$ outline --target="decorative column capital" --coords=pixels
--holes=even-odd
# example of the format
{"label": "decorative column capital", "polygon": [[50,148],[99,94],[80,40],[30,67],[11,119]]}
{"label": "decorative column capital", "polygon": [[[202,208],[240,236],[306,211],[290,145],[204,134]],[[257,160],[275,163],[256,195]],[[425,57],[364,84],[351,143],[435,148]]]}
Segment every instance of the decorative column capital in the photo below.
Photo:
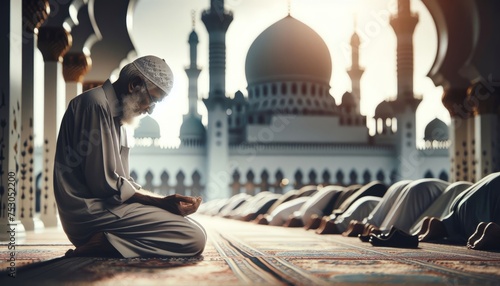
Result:
{"label": "decorative column capital", "polygon": [[467,88],[449,88],[444,91],[442,98],[442,102],[449,112],[451,117],[461,118],[464,119],[468,118],[473,115],[473,109],[468,100],[467,99]]}
{"label": "decorative column capital", "polygon": [[92,64],[90,57],[82,52],[69,52],[64,55],[63,64],[63,75],[66,82],[77,82],[82,83],[85,75],[90,69]]}
{"label": "decorative column capital", "polygon": [[42,54],[45,62],[54,61],[63,62],[63,57],[72,45],[72,39],[71,35],[67,30],[62,27],[43,26],[39,29],[38,40],[38,47]]}
{"label": "decorative column capital", "polygon": [[500,107],[500,90],[497,88],[483,84],[482,82],[477,82],[469,87],[467,91],[467,99],[469,104],[472,108],[473,114],[475,116],[487,114],[496,114]]}
{"label": "decorative column capital", "polygon": [[22,16],[23,24],[24,31],[28,33],[36,33],[35,29],[38,29],[48,17],[50,10],[49,0],[23,0]]}

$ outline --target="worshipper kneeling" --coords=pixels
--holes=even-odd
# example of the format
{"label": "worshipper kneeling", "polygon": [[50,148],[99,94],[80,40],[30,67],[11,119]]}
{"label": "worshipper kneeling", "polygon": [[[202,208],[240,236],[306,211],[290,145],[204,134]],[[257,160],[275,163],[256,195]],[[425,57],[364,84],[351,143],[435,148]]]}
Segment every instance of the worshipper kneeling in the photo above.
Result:
{"label": "worshipper kneeling", "polygon": [[423,221],[419,236],[419,241],[433,241],[458,243],[467,244],[467,248],[485,250],[500,249],[500,172],[488,175],[464,191],[453,201],[451,213],[441,220],[438,218],[431,217],[427,218]]}
{"label": "worshipper kneeling", "polygon": [[204,230],[197,222],[185,216],[195,213],[201,202],[201,198],[176,195],[162,197],[141,189],[130,176],[128,163],[129,143],[124,125],[131,124],[142,114],[151,113],[155,105],[169,94],[173,83],[173,74],[165,61],[154,56],[144,56],[123,67],[117,80],[112,84],[109,79],[101,86],[85,92],[71,100],[62,121],[58,137],[54,171],[54,191],[62,226],[70,241],[76,246],[76,250],[69,250],[65,256],[100,256],[110,257],[193,256],[201,254],[206,244],[206,235]]}

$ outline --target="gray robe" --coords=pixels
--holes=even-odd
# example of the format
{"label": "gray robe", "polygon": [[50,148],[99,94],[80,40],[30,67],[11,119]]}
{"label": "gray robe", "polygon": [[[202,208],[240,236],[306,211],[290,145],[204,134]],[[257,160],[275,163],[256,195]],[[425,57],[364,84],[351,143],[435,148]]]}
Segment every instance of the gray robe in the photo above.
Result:
{"label": "gray robe", "polygon": [[450,239],[459,242],[466,242],[469,237],[475,232],[477,225],[481,222],[493,222],[500,225],[500,172],[488,175],[461,193],[454,201],[452,207],[452,212],[442,220],[444,224]]}
{"label": "gray robe", "polygon": [[344,213],[337,217],[336,217],[334,222],[337,228],[341,232],[347,231],[349,224],[353,220],[360,221],[367,217],[375,208],[380,202],[381,202],[382,198],[374,196],[364,196],[353,203]]}
{"label": "gray robe", "polygon": [[433,201],[443,193],[450,183],[437,179],[420,179],[414,181],[407,185],[399,195],[397,199],[390,209],[380,227],[384,231],[389,231],[392,226],[393,226],[405,232],[409,232],[411,227],[422,213],[431,205]]}
{"label": "gray robe", "polygon": [[133,203],[125,203],[141,187],[130,178],[128,162],[129,148],[126,131],[120,124],[121,107],[112,85],[108,80],[103,85],[83,93],[70,102],[62,121],[58,137],[54,170],[54,192],[62,225],[70,241],[77,247],[83,245],[95,233],[103,232],[111,244],[125,257],[154,256],[192,256],[202,252],[206,242],[206,236],[202,227],[192,219],[174,214],[156,207]]}
{"label": "gray robe", "polygon": [[422,225],[423,220],[427,217],[435,217],[441,219],[447,216],[451,211],[451,207],[456,197],[465,190],[472,185],[472,183],[463,181],[459,181],[451,184],[445,190],[420,216],[416,221],[416,223],[410,228],[410,233],[415,234],[419,233]]}

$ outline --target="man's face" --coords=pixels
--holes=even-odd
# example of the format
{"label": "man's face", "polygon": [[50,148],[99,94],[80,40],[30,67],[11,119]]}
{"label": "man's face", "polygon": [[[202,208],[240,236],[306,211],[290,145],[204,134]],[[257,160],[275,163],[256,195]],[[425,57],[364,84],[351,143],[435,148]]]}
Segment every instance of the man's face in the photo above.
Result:
{"label": "man's face", "polygon": [[123,115],[121,120],[123,124],[127,124],[129,125],[136,126],[138,122],[140,116],[146,114],[146,113],[151,114],[154,109],[155,105],[160,101],[166,96],[159,88],[154,85],[150,84],[145,80],[142,85],[138,85],[131,90],[129,94],[123,96]]}

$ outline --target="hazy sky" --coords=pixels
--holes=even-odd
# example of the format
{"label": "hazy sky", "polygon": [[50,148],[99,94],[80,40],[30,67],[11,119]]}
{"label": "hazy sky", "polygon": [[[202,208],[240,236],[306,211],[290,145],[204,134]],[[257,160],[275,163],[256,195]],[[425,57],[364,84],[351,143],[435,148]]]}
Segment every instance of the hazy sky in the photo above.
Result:
{"label": "hazy sky", "polygon": [[[377,104],[385,99],[396,97],[396,37],[389,23],[389,15],[396,12],[396,0],[225,0],[225,8],[233,12],[234,19],[226,35],[226,93],[231,97],[240,89],[246,96],[245,60],[248,49],[256,37],[269,26],[286,16],[289,8],[292,16],[314,29],[325,41],[330,51],[332,59],[331,93],[339,105],[343,92],[351,90],[351,82],[346,71],[351,65],[351,56],[349,43],[353,32],[355,19],[357,23],[356,29],[362,41],[360,49],[360,64],[366,69],[361,81],[361,113],[367,116],[370,122]],[[189,53],[188,36],[192,29],[192,11],[195,11],[195,30],[199,36],[198,55],[198,64],[202,69],[199,79],[199,97],[208,97],[208,34],[201,20],[201,11],[209,8],[210,0],[139,0],[133,18],[132,39],[139,56],[151,54],[164,58],[173,70],[175,77],[174,89],[168,99],[157,106],[153,116],[160,122],[162,136],[175,142],[182,119],[188,108],[187,99],[188,79],[183,69],[189,64]],[[426,124],[436,116],[449,124],[449,115],[441,102],[442,89],[435,86],[426,75],[433,63],[436,51],[437,43],[435,28],[429,13],[420,0],[412,0],[412,10],[419,14],[420,20],[414,35],[414,51],[415,59],[414,83],[415,93],[424,96],[417,113],[417,138],[421,139]],[[200,114],[207,114],[204,105],[200,102],[198,106]]]}

